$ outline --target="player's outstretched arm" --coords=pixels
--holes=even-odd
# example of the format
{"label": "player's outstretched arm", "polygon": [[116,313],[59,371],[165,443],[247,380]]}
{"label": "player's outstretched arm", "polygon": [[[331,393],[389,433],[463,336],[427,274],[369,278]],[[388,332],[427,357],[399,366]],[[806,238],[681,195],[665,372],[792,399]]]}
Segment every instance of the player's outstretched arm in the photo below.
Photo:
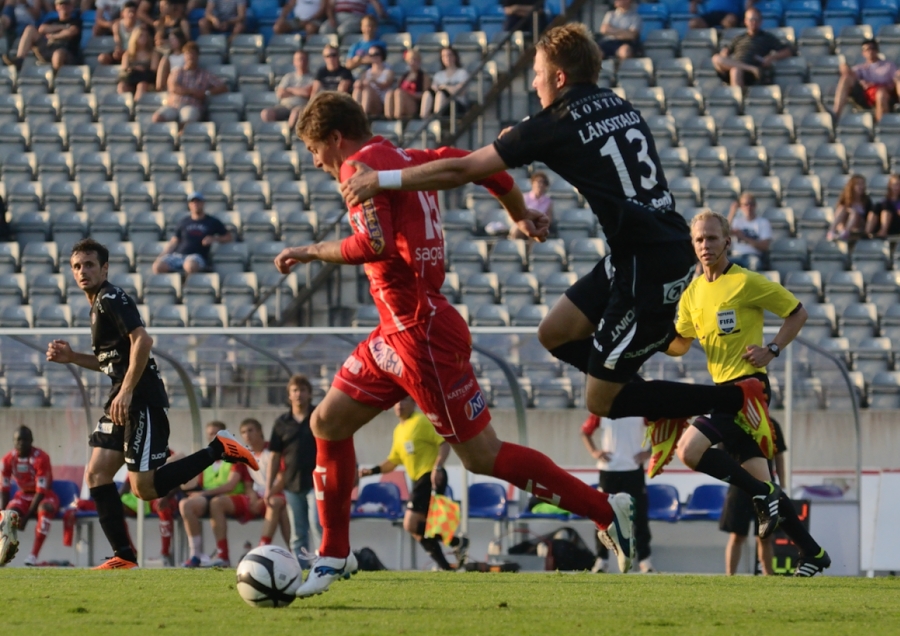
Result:
{"label": "player's outstretched arm", "polygon": [[341,253],[341,245],[343,241],[328,241],[314,244],[286,248],[275,258],[274,263],[278,271],[283,274],[287,274],[297,264],[303,264],[318,260],[325,262],[340,264],[347,264]]}
{"label": "player's outstretched arm", "polygon": [[100,365],[96,356],[92,354],[78,353],[73,351],[67,341],[61,340],[54,340],[49,343],[46,355],[47,361],[65,364],[73,364],[94,371],[100,371]]}
{"label": "player's outstretched arm", "polygon": [[521,191],[516,184],[506,195],[494,195],[521,231],[531,238],[540,242],[545,241],[549,234],[550,224],[549,218],[541,212],[527,208]]}
{"label": "player's outstretched arm", "polygon": [[386,189],[421,191],[452,189],[470,182],[481,180],[498,172],[505,171],[507,167],[491,144],[463,157],[440,160],[401,170],[373,171],[363,164],[353,161],[347,162],[356,168],[357,172],[341,184],[341,192],[349,208],[371,199],[379,192]]}

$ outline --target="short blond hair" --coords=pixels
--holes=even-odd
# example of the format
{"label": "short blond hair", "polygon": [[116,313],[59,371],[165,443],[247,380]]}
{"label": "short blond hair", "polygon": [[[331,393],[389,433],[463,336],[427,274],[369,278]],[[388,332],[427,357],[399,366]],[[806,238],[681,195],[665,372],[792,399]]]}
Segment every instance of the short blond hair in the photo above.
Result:
{"label": "short blond hair", "polygon": [[727,218],[722,214],[708,210],[704,210],[692,218],[690,224],[692,236],[693,234],[694,227],[704,222],[709,219],[715,219],[719,221],[725,238],[730,237],[730,224]]}
{"label": "short blond hair", "polygon": [[543,52],[549,64],[563,71],[566,75],[568,85],[584,83],[597,84],[601,67],[602,56],[600,50],[591,33],[586,26],[580,23],[570,23],[562,26],[551,28],[543,34],[536,45],[536,49]]}

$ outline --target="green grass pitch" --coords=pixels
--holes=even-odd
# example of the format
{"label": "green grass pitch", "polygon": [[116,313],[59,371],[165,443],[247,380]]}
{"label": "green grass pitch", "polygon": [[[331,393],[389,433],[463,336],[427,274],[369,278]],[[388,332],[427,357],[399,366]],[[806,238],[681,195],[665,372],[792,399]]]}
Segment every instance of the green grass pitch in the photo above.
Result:
{"label": "green grass pitch", "polygon": [[900,580],[824,577],[801,580],[782,578],[665,575],[611,575],[531,573],[501,574],[399,572],[359,573],[352,581],[335,583],[326,594],[292,604],[285,609],[257,609],[247,606],[235,591],[233,570],[151,570],[95,572],[84,570],[10,569],[0,570],[0,618],[4,634],[38,635],[127,636],[179,634],[205,635],[379,635],[474,635],[663,634],[806,634],[818,636],[844,634],[900,634]]}

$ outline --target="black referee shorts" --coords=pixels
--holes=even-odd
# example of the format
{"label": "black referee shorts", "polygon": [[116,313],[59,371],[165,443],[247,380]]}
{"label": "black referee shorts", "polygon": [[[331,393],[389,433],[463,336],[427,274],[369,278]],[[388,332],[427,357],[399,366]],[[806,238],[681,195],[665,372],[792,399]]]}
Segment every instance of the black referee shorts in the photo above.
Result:
{"label": "black referee shorts", "polygon": [[[424,515],[428,514],[432,491],[431,472],[423,475],[414,482],[409,501],[407,503],[407,509]],[[445,469],[438,469],[443,472],[443,479],[439,481],[439,486],[435,490],[436,494],[443,495],[446,491],[447,479]]]}
{"label": "black referee shorts", "polygon": [[618,250],[601,260],[595,268],[566,291],[566,295],[592,323],[597,325],[587,372],[592,376],[609,382],[626,383],[634,377],[644,362],[665,345],[673,328],[678,301],[692,279],[695,260],[690,240],[641,247],[635,250]]}
{"label": "black referee shorts", "polygon": [[170,430],[166,409],[152,406],[139,406],[130,410],[128,423],[123,426],[115,425],[106,413],[101,417],[95,429],[89,437],[89,445],[92,447],[124,452],[127,469],[132,472],[144,472],[158,468],[166,463],[168,456],[168,441]]}
{"label": "black referee shorts", "polygon": [[744,537],[748,536],[751,524],[758,521],[751,496],[743,490],[732,485],[728,489],[719,522],[719,527],[722,531],[735,534]]}

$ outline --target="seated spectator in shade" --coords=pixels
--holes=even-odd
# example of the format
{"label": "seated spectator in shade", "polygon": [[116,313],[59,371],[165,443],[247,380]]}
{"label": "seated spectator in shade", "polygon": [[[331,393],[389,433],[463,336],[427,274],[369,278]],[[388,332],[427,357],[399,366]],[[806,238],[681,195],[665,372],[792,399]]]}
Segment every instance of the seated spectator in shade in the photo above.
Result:
{"label": "seated spectator in shade", "polygon": [[892,61],[881,58],[877,41],[873,39],[863,41],[861,46],[864,62],[851,67],[845,63],[841,63],[841,77],[836,87],[833,111],[833,116],[838,117],[849,98],[863,108],[874,108],[874,117],[876,122],[880,121],[884,114],[890,112],[892,107],[898,100],[897,84],[900,78],[896,65]]}
{"label": "seated spectator in shade", "polygon": [[281,34],[301,33],[308,36],[318,33],[326,14],[326,5],[329,0],[288,0],[282,8],[281,13],[273,27],[274,33]]}
{"label": "seated spectator in shade", "polygon": [[889,179],[885,198],[875,207],[874,211],[869,214],[867,220],[866,234],[874,237],[883,238],[900,235],[900,176],[893,174]]}
{"label": "seated spectator in shade", "polygon": [[207,70],[199,67],[199,49],[196,43],[189,42],[183,48],[185,58],[183,66],[170,74],[167,85],[168,92],[167,104],[155,112],[151,118],[154,123],[177,121],[181,127],[188,122],[200,121],[205,112],[208,96],[227,92],[228,88],[223,80]]}
{"label": "seated spectator in shade", "polygon": [[441,52],[441,61],[442,69],[434,74],[432,81],[432,91],[423,96],[422,112],[448,115],[450,110],[443,112],[450,100],[454,98],[461,111],[468,107],[468,100],[464,92],[464,85],[468,80],[469,74],[465,69],[460,67],[460,60],[458,52],[451,47],[444,47]]}
{"label": "seated spectator in shade", "polygon": [[118,85],[118,93],[133,93],[136,101],[140,99],[145,92],[154,90],[156,85],[157,71],[156,56],[154,55],[153,38],[149,27],[140,24],[132,33],[129,40],[127,50],[121,59],[121,80]]}
{"label": "seated spectator in shade", "polygon": [[338,49],[329,45],[323,49],[324,65],[316,73],[310,97],[311,98],[321,91],[338,91],[350,94],[352,90],[354,78],[351,72],[345,67],[340,62]]}
{"label": "seated spectator in shade", "polygon": [[621,59],[635,57],[635,49],[638,45],[642,26],[642,20],[637,10],[635,0],[615,0],[615,11],[609,11],[605,14],[600,27],[600,33],[603,37],[598,43],[604,58],[614,57]]}
{"label": "seated spectator in shade", "polygon": [[429,92],[431,85],[431,78],[421,69],[421,53],[416,49],[409,49],[404,53],[409,70],[401,77],[397,88],[388,91],[385,100],[385,117],[389,119],[405,120],[414,118],[418,115],[425,120],[431,112],[425,112],[422,106],[424,104],[423,95]]}
{"label": "seated spectator in shade", "polygon": [[39,62],[50,63],[55,71],[64,66],[78,63],[80,56],[80,43],[82,24],[81,18],[75,11],[71,0],[55,0],[55,5],[58,15],[44,21],[39,27],[27,26],[20,39],[18,50],[14,59],[4,55],[4,62],[21,70],[26,55],[33,51]]}
{"label": "seated spectator in shade", "polygon": [[541,33],[546,27],[548,23],[547,15],[544,10],[544,0],[499,0],[505,16],[503,28],[506,31],[521,31],[525,33],[532,33],[534,28],[534,19],[533,14],[537,11],[538,29]]}
{"label": "seated spectator in shade", "polygon": [[247,5],[246,0],[208,0],[204,16],[199,22],[200,34],[206,34],[219,33],[230,34],[229,42],[236,35],[246,31],[246,15]]}
{"label": "seated spectator in shade", "polygon": [[175,32],[182,32],[185,42],[191,41],[190,25],[186,16],[184,4],[175,0],[160,0],[158,18],[152,23],[155,30],[155,43],[158,54],[162,57],[171,51],[171,34]]}
{"label": "seated spectator in shade", "polygon": [[369,50],[367,56],[371,66],[363,72],[360,78],[355,82],[353,94],[354,99],[360,104],[367,115],[381,117],[384,112],[384,104],[387,93],[394,85],[394,72],[385,65],[386,48],[373,45]]}
{"label": "seated spectator in shade", "polygon": [[[536,171],[530,176],[531,190],[524,195],[526,207],[540,212],[547,216],[551,224],[553,219],[553,203],[551,198],[548,193],[550,183],[547,175],[544,172]],[[509,238],[514,239],[526,239],[529,237],[519,230],[517,226],[513,225],[510,230]]]}
{"label": "seated spectator in shade", "polygon": [[361,25],[362,35],[362,39],[354,43],[349,49],[346,60],[345,65],[348,69],[352,70],[369,67],[372,63],[368,52],[374,47],[379,47],[387,50],[387,44],[377,37],[378,20],[373,16],[367,14],[363,19]]}
{"label": "seated spectator in shade", "polygon": [[309,72],[308,54],[303,50],[295,52],[293,57],[294,71],[284,74],[276,88],[276,94],[280,103],[275,107],[263,109],[261,113],[261,119],[266,122],[283,121],[288,121],[290,129],[294,129],[297,119],[310,98],[315,77]]}
{"label": "seated spectator in shade", "polygon": [[14,37],[16,32],[19,27],[24,28],[28,26],[33,26],[39,24],[43,6],[41,0],[6,0],[0,13],[0,37],[4,36],[11,41]]}
{"label": "seated spectator in shade", "polygon": [[847,241],[860,238],[866,230],[866,222],[873,209],[872,201],[866,193],[866,181],[864,177],[858,174],[853,174],[850,178],[840,194],[836,208],[834,221],[826,236],[827,240],[836,241]]}
{"label": "seated spectator in shade", "polygon": [[743,193],[737,201],[732,203],[728,216],[731,229],[732,244],[729,260],[747,269],[758,271],[768,268],[769,253],[773,235],[770,222],[758,214],[756,198],[750,193]]}
{"label": "seated spectator in shade", "polygon": [[195,192],[189,196],[188,205],[190,215],[182,219],[164,251],[153,264],[153,273],[182,272],[187,275],[208,270],[211,264],[211,246],[215,243],[227,243],[233,240],[232,234],[219,219],[205,214],[203,193]]}
{"label": "seated spectator in shade", "polygon": [[119,16],[114,22],[111,30],[114,41],[114,48],[112,52],[106,52],[99,54],[98,61],[100,64],[109,65],[120,63],[127,47],[131,36],[138,23],[136,15],[136,9],[137,5],[133,2],[128,2],[123,5]]}
{"label": "seated spectator in shade", "polygon": [[761,13],[752,7],[745,12],[745,20],[746,32],[738,36],[726,47],[712,57],[713,64],[723,81],[733,86],[741,87],[760,83],[763,69],[771,67],[775,61],[791,57],[791,48],[774,35],[761,29]]}
{"label": "seated spectator in shade", "polygon": [[82,0],[81,5],[81,10],[84,11],[95,9],[95,23],[92,32],[93,36],[112,35],[114,24],[119,18],[124,5],[123,0],[96,0],[96,4],[91,0]]}
{"label": "seated spectator in shade", "polygon": [[[167,86],[169,76],[172,71],[182,68],[184,65],[185,57],[183,49],[187,42],[186,37],[179,28],[170,32],[169,37],[169,50],[162,57],[159,61],[156,80],[156,90],[159,92],[165,91]],[[158,46],[155,53],[159,54]]]}
{"label": "seated spectator in shade", "polygon": [[370,4],[380,18],[388,17],[379,0],[326,0],[327,4],[326,9],[327,20],[321,27],[321,33],[336,33],[341,36],[352,33],[360,33],[362,21]]}
{"label": "seated spectator in shade", "polygon": [[[697,15],[689,21],[689,28],[719,28],[726,29],[739,27],[740,16],[745,9],[745,3],[741,0],[691,0],[689,4],[689,13]],[[746,4],[752,5],[752,0]]]}

